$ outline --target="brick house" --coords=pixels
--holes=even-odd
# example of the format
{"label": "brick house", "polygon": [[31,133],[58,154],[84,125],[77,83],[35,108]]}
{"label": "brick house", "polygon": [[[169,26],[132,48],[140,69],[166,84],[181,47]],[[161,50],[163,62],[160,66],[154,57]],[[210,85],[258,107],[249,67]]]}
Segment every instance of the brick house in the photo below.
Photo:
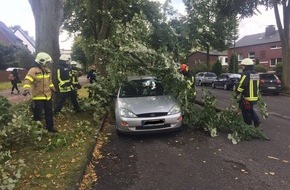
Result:
{"label": "brick house", "polygon": [[271,26],[267,26],[264,33],[261,33],[250,35],[245,36],[236,42],[235,48],[233,47],[229,48],[228,51],[228,57],[230,58],[232,54],[236,53],[237,54],[239,63],[245,58],[249,58],[253,59],[254,63],[258,58],[260,65],[261,65],[265,67],[268,71],[272,71],[274,70],[277,63],[282,62],[282,48],[279,34],[274,25],[269,25]]}
{"label": "brick house", "polygon": [[[188,58],[188,64],[190,68],[191,68],[195,67],[193,66],[199,63],[206,63],[207,57],[207,52],[205,51],[197,51],[192,53],[191,53]],[[210,65],[216,64],[217,60],[220,60],[222,64],[222,66],[227,66],[228,64],[228,55],[227,51],[223,52],[214,51],[210,51],[209,54],[209,61]]]}

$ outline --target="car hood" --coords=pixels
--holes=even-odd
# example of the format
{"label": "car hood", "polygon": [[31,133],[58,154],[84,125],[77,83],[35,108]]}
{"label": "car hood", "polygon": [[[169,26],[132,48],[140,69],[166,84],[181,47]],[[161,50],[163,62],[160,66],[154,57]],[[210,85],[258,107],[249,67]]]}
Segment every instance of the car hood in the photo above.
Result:
{"label": "car hood", "polygon": [[143,97],[119,98],[118,101],[119,108],[121,107],[129,110],[136,114],[152,113],[163,112],[168,112],[176,103],[175,99],[170,96],[166,95],[164,96],[155,96]]}

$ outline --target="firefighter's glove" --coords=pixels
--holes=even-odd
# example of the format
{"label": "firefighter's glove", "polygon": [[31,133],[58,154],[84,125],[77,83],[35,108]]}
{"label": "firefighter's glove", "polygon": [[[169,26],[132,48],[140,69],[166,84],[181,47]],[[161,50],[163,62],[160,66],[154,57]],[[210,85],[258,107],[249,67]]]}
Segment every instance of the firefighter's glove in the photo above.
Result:
{"label": "firefighter's glove", "polygon": [[23,92],[23,96],[27,96],[27,94],[30,94],[29,90],[24,90]]}
{"label": "firefighter's glove", "polygon": [[234,98],[237,102],[238,104],[241,100],[241,94],[236,94],[234,97]]}
{"label": "firefighter's glove", "polygon": [[79,84],[76,84],[77,89],[81,89],[82,86],[78,83]]}

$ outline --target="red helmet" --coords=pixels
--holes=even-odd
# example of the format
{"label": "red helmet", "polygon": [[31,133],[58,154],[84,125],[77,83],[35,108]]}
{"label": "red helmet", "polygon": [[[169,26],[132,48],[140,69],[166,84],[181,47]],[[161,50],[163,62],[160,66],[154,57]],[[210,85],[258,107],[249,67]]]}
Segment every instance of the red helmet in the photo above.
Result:
{"label": "red helmet", "polygon": [[186,70],[187,66],[186,64],[181,64],[180,67],[180,71],[182,72]]}

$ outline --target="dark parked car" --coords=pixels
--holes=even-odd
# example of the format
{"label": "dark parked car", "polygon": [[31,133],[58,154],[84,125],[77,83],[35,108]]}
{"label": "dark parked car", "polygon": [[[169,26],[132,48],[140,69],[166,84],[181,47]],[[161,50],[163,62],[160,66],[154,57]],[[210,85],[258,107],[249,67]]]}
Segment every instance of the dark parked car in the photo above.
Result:
{"label": "dark parked car", "polygon": [[212,82],[212,88],[216,88],[219,87],[224,89],[225,90],[233,89],[234,90],[236,89],[238,82],[241,77],[241,75],[240,74],[230,73],[224,73],[222,74]]}
{"label": "dark parked car", "polygon": [[209,72],[200,72],[196,74],[195,79],[195,83],[200,86],[204,85],[211,84],[214,79],[216,79],[216,77],[217,77],[215,73]]}
{"label": "dark parked car", "polygon": [[259,74],[260,78],[260,83],[259,85],[260,91],[262,94],[266,94],[268,93],[278,95],[282,90],[281,82],[278,77],[274,74],[270,73],[261,73]]}

